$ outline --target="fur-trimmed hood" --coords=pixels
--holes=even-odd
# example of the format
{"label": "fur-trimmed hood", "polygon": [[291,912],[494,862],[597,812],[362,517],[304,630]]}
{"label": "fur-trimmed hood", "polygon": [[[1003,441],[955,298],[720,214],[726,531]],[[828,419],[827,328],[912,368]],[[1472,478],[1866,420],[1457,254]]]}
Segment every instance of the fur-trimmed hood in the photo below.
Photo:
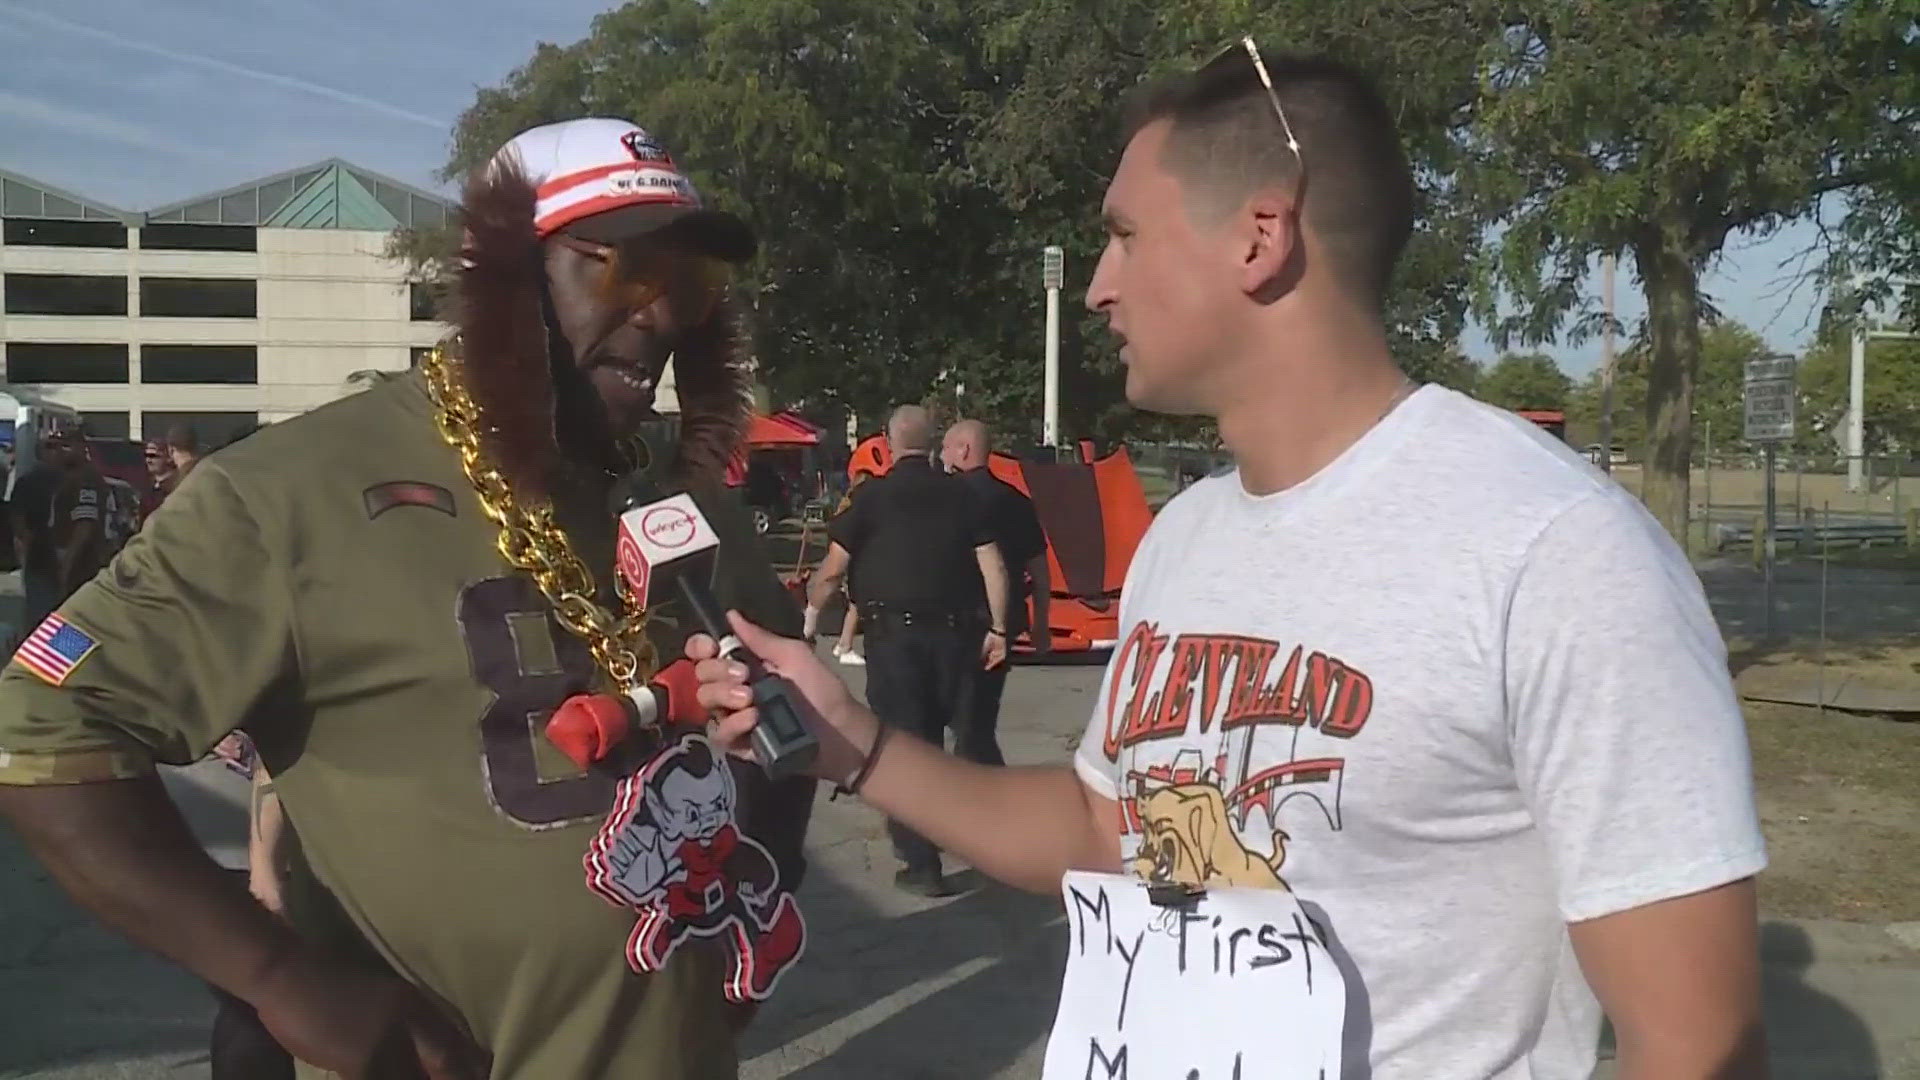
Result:
{"label": "fur-trimmed hood", "polygon": [[[535,186],[509,157],[475,171],[465,187],[462,210],[466,233],[451,313],[467,388],[486,424],[483,438],[496,464],[518,490],[545,496],[564,464],[556,426],[556,397],[547,321],[543,313],[544,251],[534,226]],[[687,330],[672,360],[680,410],[679,441],[671,475],[677,480],[717,482],[741,444],[752,414],[749,374],[736,307],[723,301],[704,325]]]}

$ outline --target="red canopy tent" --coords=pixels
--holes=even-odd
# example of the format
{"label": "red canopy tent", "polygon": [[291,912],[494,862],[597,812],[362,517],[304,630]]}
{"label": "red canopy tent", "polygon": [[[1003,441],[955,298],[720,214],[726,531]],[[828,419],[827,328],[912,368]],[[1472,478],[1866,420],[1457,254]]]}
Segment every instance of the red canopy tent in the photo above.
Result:
{"label": "red canopy tent", "polygon": [[750,447],[802,445],[817,445],[820,440],[820,429],[802,418],[788,412],[781,412],[771,416],[755,415],[747,432],[745,442]]}
{"label": "red canopy tent", "polygon": [[747,457],[751,450],[814,446],[819,444],[821,429],[791,412],[780,412],[770,416],[757,414],[753,417],[742,443],[728,467],[726,482],[729,486],[739,486],[745,482],[747,467]]}

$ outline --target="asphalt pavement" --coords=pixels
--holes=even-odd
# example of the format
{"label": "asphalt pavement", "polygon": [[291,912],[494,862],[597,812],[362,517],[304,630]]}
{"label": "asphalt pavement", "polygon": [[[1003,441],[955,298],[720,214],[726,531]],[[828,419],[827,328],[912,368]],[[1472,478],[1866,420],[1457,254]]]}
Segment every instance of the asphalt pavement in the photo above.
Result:
{"label": "asphalt pavement", "polygon": [[[915,899],[893,889],[893,860],[880,817],[853,801],[828,802],[822,794],[810,843],[812,869],[801,898],[811,929],[810,951],[745,1036],[743,1080],[948,1080],[1037,1078],[1064,958],[1065,924],[1052,899],[1016,893],[950,863],[965,891],[937,902]],[[193,977],[136,950],[70,906],[5,830],[0,830],[0,1077],[75,1080],[206,1078],[205,1038],[214,1007]],[[1817,1080],[1920,1077],[1920,926],[1770,922],[1765,932],[1766,990],[1777,1079]],[[1002,745],[1015,764],[1067,761],[1091,709],[1100,669],[1091,665],[1016,669],[1007,688]],[[244,788],[208,774],[174,784],[213,843],[244,831]],[[842,668],[857,688],[862,671]]]}

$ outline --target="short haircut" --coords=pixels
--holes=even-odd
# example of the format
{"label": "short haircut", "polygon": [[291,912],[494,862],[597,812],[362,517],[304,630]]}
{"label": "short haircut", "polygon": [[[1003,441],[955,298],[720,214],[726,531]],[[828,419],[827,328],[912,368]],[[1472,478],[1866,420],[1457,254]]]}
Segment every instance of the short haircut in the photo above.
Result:
{"label": "short haircut", "polygon": [[931,447],[933,427],[931,419],[925,407],[910,404],[900,406],[893,411],[888,424],[888,441],[891,449],[898,453],[928,451]]}
{"label": "short haircut", "polygon": [[166,437],[166,444],[168,448],[192,455],[201,454],[201,443],[196,431],[190,424],[178,423],[169,428]]}
{"label": "short haircut", "polygon": [[[1307,226],[1324,244],[1338,280],[1373,304],[1381,301],[1413,229],[1415,190],[1411,168],[1397,135],[1393,115],[1371,80],[1357,69],[1323,56],[1262,55],[1297,142],[1306,173],[1303,216]],[[1249,54],[1237,44],[1207,65],[1186,75],[1149,85],[1134,99],[1124,134],[1129,141],[1144,127],[1163,119],[1172,122],[1161,163],[1200,196],[1187,207],[1199,220],[1218,220],[1264,187],[1293,184],[1300,169]]]}

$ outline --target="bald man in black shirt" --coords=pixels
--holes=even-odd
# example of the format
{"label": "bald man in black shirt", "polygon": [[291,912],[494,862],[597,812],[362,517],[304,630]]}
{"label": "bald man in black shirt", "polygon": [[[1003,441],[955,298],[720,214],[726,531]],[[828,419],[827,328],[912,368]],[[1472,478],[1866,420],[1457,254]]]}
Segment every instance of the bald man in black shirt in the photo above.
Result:
{"label": "bald man in black shirt", "polygon": [[[1031,640],[1036,655],[1046,656],[1051,650],[1049,607],[1051,589],[1047,540],[1031,500],[1018,489],[996,477],[988,466],[991,450],[990,434],[984,422],[964,418],[950,427],[943,440],[941,458],[947,470],[961,480],[975,498],[991,536],[1006,562],[1005,605],[1010,639],[1028,630],[1027,601],[1030,596],[1034,604]],[[974,672],[963,715],[955,720],[955,754],[982,764],[1001,765],[1005,763],[996,739],[997,721],[1008,672],[1006,664]],[[978,583],[985,603],[985,581]]]}
{"label": "bald man in black shirt", "polygon": [[[944,745],[947,725],[963,730],[976,672],[1004,666],[1007,649],[1007,569],[980,503],[963,482],[937,469],[931,459],[932,425],[924,408],[905,405],[893,413],[887,434],[895,462],[887,474],[859,487],[848,508],[829,525],[829,551],[810,582],[805,628],[809,639],[816,633],[818,616],[852,566],[851,591],[866,637],[867,697],[879,718],[935,745]],[[938,849],[918,834],[890,821],[894,849],[904,865],[896,875],[897,886],[925,897],[949,893]],[[981,581],[990,583],[982,613]]]}

